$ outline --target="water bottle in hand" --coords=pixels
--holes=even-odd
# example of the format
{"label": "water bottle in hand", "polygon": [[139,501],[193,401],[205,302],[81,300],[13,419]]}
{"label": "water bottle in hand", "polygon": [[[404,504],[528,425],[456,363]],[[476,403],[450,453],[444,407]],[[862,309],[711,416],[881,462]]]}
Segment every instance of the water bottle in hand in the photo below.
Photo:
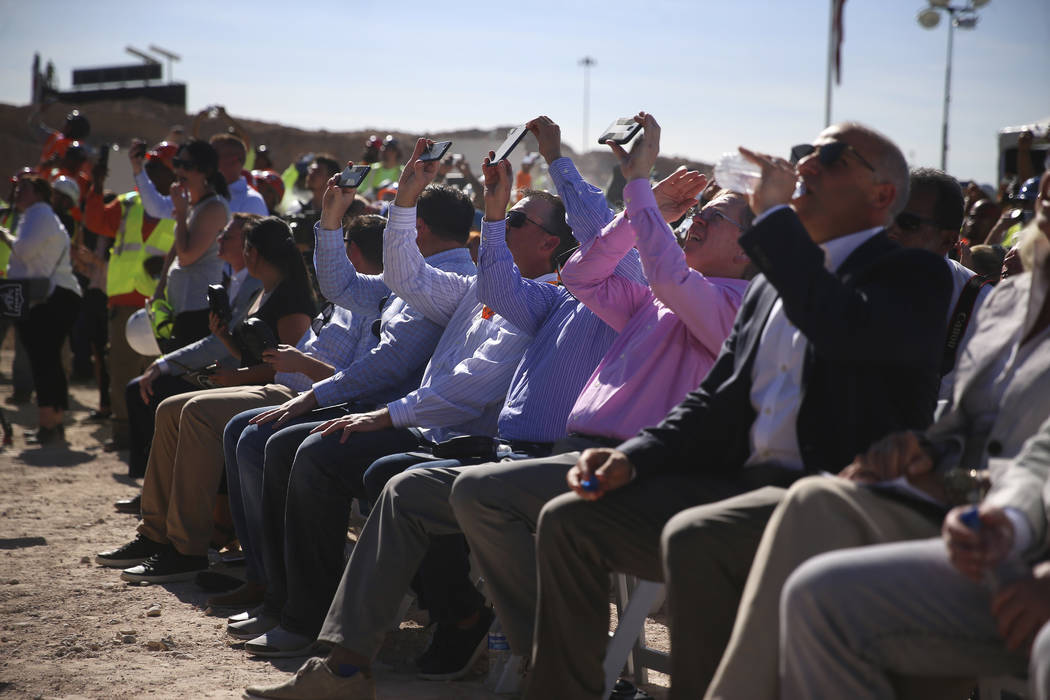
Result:
{"label": "water bottle in hand", "polygon": [[759,166],[753,163],[737,152],[723,154],[714,165],[714,177],[717,184],[721,187],[741,194],[748,195],[752,194],[761,176],[761,170]]}

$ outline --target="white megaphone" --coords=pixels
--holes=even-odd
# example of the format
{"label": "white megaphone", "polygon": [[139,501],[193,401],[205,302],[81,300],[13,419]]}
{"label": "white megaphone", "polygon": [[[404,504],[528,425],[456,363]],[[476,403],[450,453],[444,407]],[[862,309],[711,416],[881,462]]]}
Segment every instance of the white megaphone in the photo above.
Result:
{"label": "white megaphone", "polygon": [[142,308],[133,313],[126,323],[125,332],[128,345],[139,354],[146,356],[156,356],[161,354],[146,309]]}

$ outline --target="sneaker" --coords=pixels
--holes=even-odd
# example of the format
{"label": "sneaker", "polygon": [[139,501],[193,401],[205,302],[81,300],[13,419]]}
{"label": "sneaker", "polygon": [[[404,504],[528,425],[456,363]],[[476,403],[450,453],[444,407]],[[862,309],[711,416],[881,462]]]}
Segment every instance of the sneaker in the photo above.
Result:
{"label": "sneaker", "polygon": [[417,676],[429,680],[453,680],[461,678],[467,674],[486,648],[488,632],[494,618],[494,612],[486,606],[479,611],[478,621],[468,629],[461,629],[454,623],[440,623],[436,629],[432,643],[433,653],[423,655]]}
{"label": "sneaker", "polygon": [[248,620],[249,618],[261,616],[265,613],[265,606],[261,604],[252,609],[227,617],[227,624],[238,622],[242,622]]}
{"label": "sneaker", "polygon": [[375,700],[375,686],[371,675],[366,671],[362,670],[349,677],[341,677],[331,672],[322,658],[314,657],[307,660],[291,679],[281,684],[273,686],[248,686],[245,692],[246,697],[279,700]]}
{"label": "sneaker", "polygon": [[35,431],[31,430],[24,431],[24,439],[27,445],[38,445],[42,446],[53,445],[65,441],[64,425],[60,423],[50,428],[39,426]]}
{"label": "sneaker", "polygon": [[155,542],[139,534],[136,539],[116,549],[102,552],[96,555],[95,559],[97,563],[107,567],[124,569],[140,564],[151,557],[168,549],[170,545]]}
{"label": "sneaker", "polygon": [[242,621],[232,622],[227,625],[227,634],[236,639],[251,640],[275,628],[279,625],[280,621],[279,617],[264,612],[257,616],[254,616]]}
{"label": "sneaker", "polygon": [[285,658],[310,656],[317,645],[315,638],[289,631],[279,625],[278,626],[259,636],[245,643],[244,648],[247,652],[255,656],[274,658]]}
{"label": "sneaker", "polygon": [[198,572],[208,569],[208,560],[206,556],[194,556],[181,554],[172,547],[168,547],[165,551],[155,554],[138,565],[124,570],[120,576],[123,580],[135,583],[162,583],[186,581],[192,580]]}
{"label": "sneaker", "polygon": [[122,513],[139,515],[141,511],[141,494],[140,494],[130,498],[118,500],[114,503],[115,511]]}

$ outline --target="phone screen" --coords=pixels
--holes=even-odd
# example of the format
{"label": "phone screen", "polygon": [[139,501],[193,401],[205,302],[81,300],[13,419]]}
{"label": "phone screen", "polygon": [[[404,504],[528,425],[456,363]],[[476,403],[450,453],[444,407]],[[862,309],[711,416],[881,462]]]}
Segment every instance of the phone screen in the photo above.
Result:
{"label": "phone screen", "polygon": [[453,141],[442,141],[440,142],[435,142],[420,154],[419,160],[425,162],[441,159],[449,149]]}
{"label": "phone screen", "polygon": [[372,167],[368,165],[358,165],[345,168],[340,175],[338,186],[341,188],[357,188],[361,183]]}
{"label": "phone screen", "polygon": [[505,140],[495,152],[495,157],[493,163],[499,162],[507,157],[521,141],[528,132],[527,126],[523,125],[513,129]]}
{"label": "phone screen", "polygon": [[597,140],[600,145],[605,145],[605,142],[610,140],[622,145],[627,143],[641,130],[641,125],[634,121],[634,117],[616,119]]}

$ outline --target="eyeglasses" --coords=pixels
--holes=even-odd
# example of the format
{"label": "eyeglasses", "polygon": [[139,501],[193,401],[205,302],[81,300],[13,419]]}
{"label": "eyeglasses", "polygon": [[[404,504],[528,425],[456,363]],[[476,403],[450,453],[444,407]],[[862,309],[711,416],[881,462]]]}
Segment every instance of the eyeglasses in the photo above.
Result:
{"label": "eyeglasses", "polygon": [[739,230],[743,231],[744,227],[741,223],[731,218],[720,210],[712,208],[698,210],[691,218],[694,221],[699,220],[708,225],[712,224],[712,219],[716,218],[720,218],[735,226]]}
{"label": "eyeglasses", "polygon": [[522,210],[512,210],[507,212],[506,221],[506,226],[513,228],[520,228],[524,226],[526,221],[530,222],[543,230],[550,235],[555,235],[545,226],[530,218]]}
{"label": "eyeglasses", "polygon": [[195,162],[189,159],[183,159],[175,157],[172,162],[174,168],[178,168],[186,170],[196,170],[198,169]]}
{"label": "eyeglasses", "polygon": [[853,147],[843,141],[832,141],[821,145],[803,144],[797,145],[792,148],[790,154],[790,162],[795,165],[802,159],[816,152],[819,162],[824,166],[830,166],[841,158],[846,151],[853,153],[863,165],[873,172],[877,169]]}
{"label": "eyeglasses", "polygon": [[911,232],[918,230],[922,225],[926,224],[938,228],[942,228],[940,224],[936,221],[931,219],[920,217],[919,215],[905,211],[898,214],[895,218],[896,224],[901,230]]}

